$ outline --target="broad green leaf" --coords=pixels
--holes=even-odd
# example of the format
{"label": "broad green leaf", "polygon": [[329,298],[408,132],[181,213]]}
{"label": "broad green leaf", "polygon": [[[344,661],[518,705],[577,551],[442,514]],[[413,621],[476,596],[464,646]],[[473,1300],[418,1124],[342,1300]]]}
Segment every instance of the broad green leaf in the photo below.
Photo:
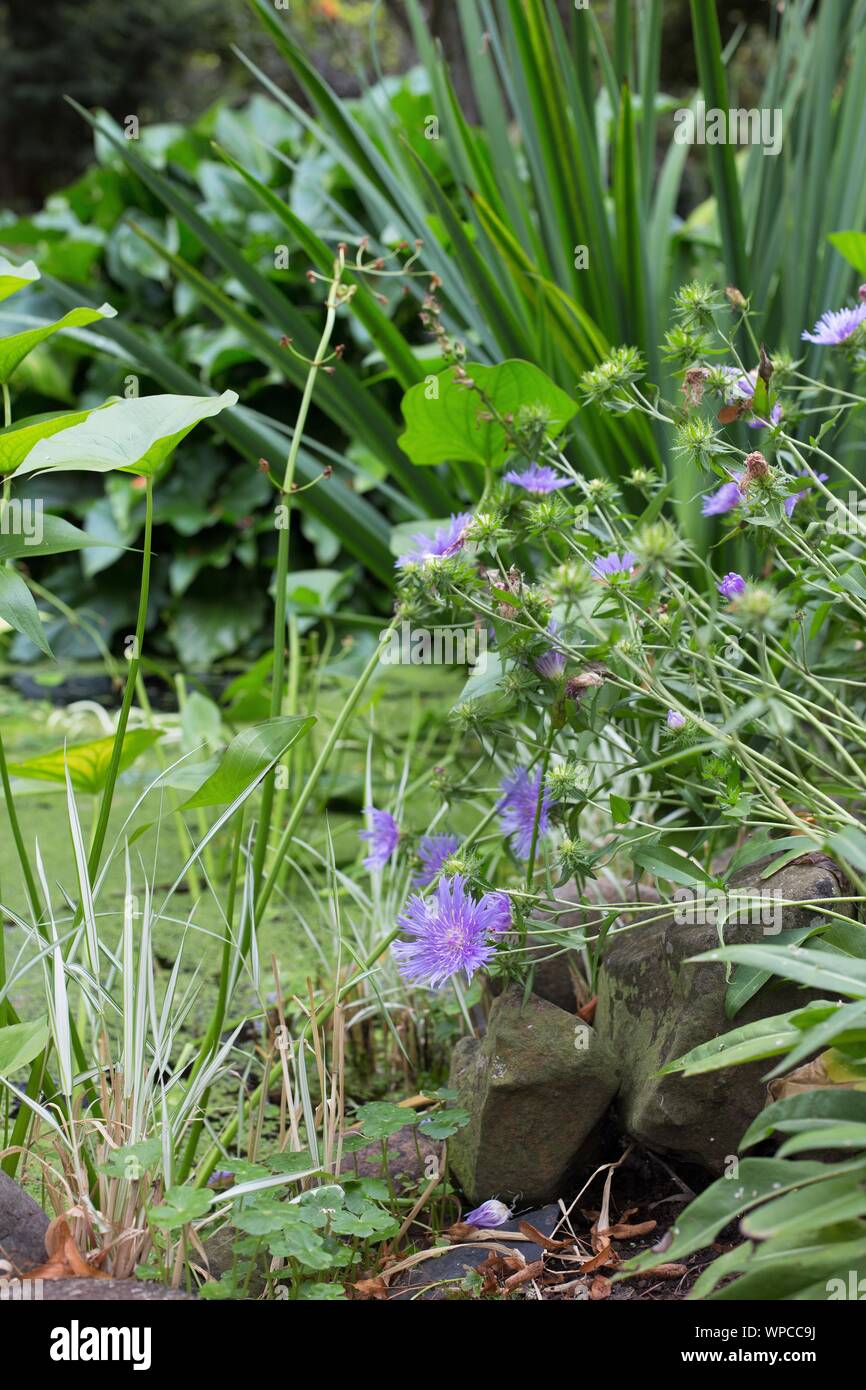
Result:
{"label": "broad green leaf", "polygon": [[631,815],[631,805],[628,799],[618,795],[610,794],[609,801],[611,816],[615,824],[627,824]]}
{"label": "broad green leaf", "polygon": [[[430,465],[448,461],[464,461],[492,467],[501,465],[511,450],[504,428],[494,420],[478,420],[488,409],[479,392],[460,385],[454,379],[454,368],[448,368],[430,381],[413,386],[403,396],[403,413],[407,428],[397,441],[415,464]],[[546,431],[549,437],[557,436],[577,411],[577,404],[533,364],[515,358],[492,367],[468,362],[464,370],[500,415],[519,414],[522,408],[541,412],[547,420]]]}
{"label": "broad green leaf", "polygon": [[198,790],[184,804],[184,809],[226,804],[232,802],[271,768],[292,744],[307,734],[316,721],[314,717],[292,717],[275,718],[243,730],[230,743],[219,765]]}
{"label": "broad green leaf", "polygon": [[779,1152],[779,1158],[785,1158],[790,1155],[818,1149],[841,1149],[862,1150],[866,1149],[866,1122],[849,1121],[830,1126],[823,1126],[816,1131],[800,1133],[785,1141]]}
{"label": "broad green leaf", "polygon": [[743,1063],[785,1052],[801,1038],[802,1032],[791,1023],[791,1014],[783,1014],[751,1023],[701,1044],[681,1057],[670,1062],[661,1069],[661,1075],[682,1072],[689,1077],[739,1063]]}
{"label": "broad green leaf", "polygon": [[[67,766],[74,791],[97,795],[103,788],[110,763],[115,740],[112,736],[95,741],[66,747],[19,763],[9,763],[9,770],[17,777],[65,784]],[[162,736],[158,730],[136,729],[125,733],[119,768],[122,772]]]}
{"label": "broad green leaf", "polygon": [[106,472],[114,469],[152,477],[181,441],[197,423],[235,404],[239,396],[229,389],[218,396],[192,396],[160,395],[120,401],[95,412],[83,422],[35,445],[17,471],[17,476],[48,469],[63,471],[76,470]]}
{"label": "broad green leaf", "polygon": [[45,1018],[33,1021],[15,1024],[0,1029],[0,1076],[7,1076],[30,1064],[45,1047],[49,1036],[49,1027]]}
{"label": "broad green leaf", "polygon": [[39,441],[71,427],[87,419],[92,412],[90,409],[68,413],[55,414],[32,423],[20,425],[0,432],[0,473],[13,472],[24,460],[32,449]]}
{"label": "broad green leaf", "polygon": [[828,839],[828,852],[844,859],[856,869],[862,871],[866,871],[866,835],[857,826],[849,826],[842,830],[837,832]]}
{"label": "broad green leaf", "polygon": [[801,947],[782,949],[755,944],[719,948],[693,958],[697,961],[731,961],[753,966],[812,987],[828,994],[840,993],[856,998],[866,998],[866,961]]}
{"label": "broad green leaf", "polygon": [[151,1171],[159,1166],[162,1160],[162,1143],[159,1135],[112,1150],[109,1157],[105,1162],[98,1165],[99,1171],[110,1177],[137,1181],[146,1171]]}
{"label": "broad green leaf", "polygon": [[99,308],[81,307],[68,311],[61,319],[49,324],[0,339],[0,382],[8,382],[16,369],[33,348],[52,335],[64,329],[85,326],[99,319],[115,317],[116,311],[108,304],[103,304]]}
{"label": "broad green leaf", "polygon": [[211,1193],[191,1186],[180,1186],[167,1189],[164,1203],[149,1212],[149,1220],[164,1229],[171,1230],[181,1227],[203,1216],[209,1211],[211,1204]]}
{"label": "broad green leaf", "polygon": [[21,265],[15,265],[4,257],[0,255],[0,302],[6,299],[28,284],[35,282],[40,278],[40,272],[33,262],[29,261]]}
{"label": "broad green leaf", "polygon": [[629,1262],[625,1273],[648,1268],[663,1261],[676,1261],[710,1244],[728,1223],[740,1217],[769,1197],[780,1197],[787,1192],[825,1180],[831,1173],[825,1164],[809,1161],[794,1162],[772,1158],[747,1158],[740,1161],[738,1178],[721,1177],[696,1198],[679,1217],[673,1229],[673,1240],[662,1255],[649,1251]]}
{"label": "broad green leaf", "polygon": [[45,637],[43,627],[35,601],[24,580],[11,567],[3,566],[0,570],[0,619],[16,631],[24,635],[48,656],[52,655],[50,647]]}
{"label": "broad green leaf", "polygon": [[844,258],[862,276],[866,275],[866,233],[858,231],[842,231],[828,234],[827,239]]}
{"label": "broad green leaf", "polygon": [[[820,1185],[789,1193],[782,1197],[765,1203],[744,1218],[741,1227],[744,1234],[762,1240],[777,1237],[791,1238],[840,1222],[866,1215],[866,1190],[848,1176],[839,1179],[831,1179]],[[818,1147],[813,1136],[809,1141],[812,1148]],[[826,1131],[821,1131],[821,1144],[823,1148]],[[784,1150],[777,1156],[784,1157]]]}
{"label": "broad green leaf", "polygon": [[775,1131],[794,1132],[807,1129],[812,1132],[824,1125],[851,1120],[866,1123],[866,1094],[852,1090],[826,1087],[795,1094],[768,1106],[755,1118],[740,1142],[740,1151],[770,1137]]}
{"label": "broad green leaf", "polygon": [[369,1141],[386,1139],[406,1126],[416,1124],[419,1118],[414,1111],[406,1107],[402,1107],[390,1102],[370,1102],[359,1107],[355,1118],[361,1126],[364,1135]]}
{"label": "broad green leaf", "polygon": [[[730,1021],[761,988],[771,976],[771,972],[741,965],[737,969],[727,989],[725,999],[725,1014]],[[797,945],[818,930],[820,926],[809,926],[781,931],[774,938],[774,945]]]}
{"label": "broad green leaf", "polygon": [[[57,554],[89,548],[99,548],[109,546],[108,542],[102,541],[88,534],[63,518],[52,515],[42,515],[38,529],[42,532],[39,540],[20,533],[5,534],[0,530],[0,562],[22,558],[27,559],[37,556]],[[34,525],[34,534],[37,529]]]}
{"label": "broad green leaf", "polygon": [[678,884],[691,885],[698,883],[711,886],[712,881],[702,868],[689,858],[664,845],[657,843],[643,843],[630,848],[629,852],[635,863],[658,877]]}

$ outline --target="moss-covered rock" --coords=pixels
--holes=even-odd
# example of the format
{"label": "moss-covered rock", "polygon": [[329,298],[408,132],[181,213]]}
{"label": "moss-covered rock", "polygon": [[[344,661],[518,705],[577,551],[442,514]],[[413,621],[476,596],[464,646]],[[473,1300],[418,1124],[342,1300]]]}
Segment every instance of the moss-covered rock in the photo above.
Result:
{"label": "moss-covered rock", "polygon": [[[717,925],[677,921],[672,913],[661,921],[610,937],[599,978],[599,1000],[594,1026],[618,1060],[622,1081],[617,1103],[618,1118],[624,1131],[652,1148],[669,1151],[720,1173],[727,1157],[736,1154],[739,1139],[766,1102],[766,1061],[692,1077],[656,1075],[661,1066],[731,1028],[798,1007],[813,996],[792,984],[775,980],[768,982],[731,1021],[725,1015],[726,969],[723,963],[688,963],[688,959],[719,945]],[[791,901],[837,897],[845,886],[839,871],[824,855],[806,855],[763,880],[760,874],[773,860],[766,859],[733,876],[727,887],[764,892]],[[726,944],[775,940],[759,922],[725,925]],[[814,907],[782,906],[781,920],[768,925],[785,930],[806,926],[817,915]]]}
{"label": "moss-covered rock", "polygon": [[450,1141],[449,1154],[455,1176],[472,1204],[492,1196],[538,1205],[561,1195],[570,1171],[579,1166],[589,1152],[618,1086],[618,1068],[614,1057],[595,1032],[575,1016],[532,994],[525,998],[522,988],[512,984],[494,1001],[484,1039],[463,1039],[454,1051],[450,1084],[459,1091],[459,1103],[471,1114],[470,1124]]}

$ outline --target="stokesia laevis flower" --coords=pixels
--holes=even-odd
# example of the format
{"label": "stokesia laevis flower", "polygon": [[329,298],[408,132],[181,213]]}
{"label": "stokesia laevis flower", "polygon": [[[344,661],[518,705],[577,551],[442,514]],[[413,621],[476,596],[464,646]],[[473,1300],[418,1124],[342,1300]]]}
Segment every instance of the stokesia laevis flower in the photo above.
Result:
{"label": "stokesia laevis flower", "polygon": [[486,1201],[463,1217],[463,1221],[467,1224],[486,1229],[501,1226],[511,1218],[511,1208],[499,1200],[492,1199]]}
{"label": "stokesia laevis flower", "polygon": [[845,307],[836,311],[827,310],[818,320],[811,333],[804,329],[802,339],[821,345],[837,345],[846,341],[866,319],[866,302],[862,302],[852,308]]}
{"label": "stokesia laevis flower", "polygon": [[737,479],[722,484],[715,492],[706,494],[703,499],[701,509],[704,516],[722,515],[736,508],[743,501]]}
{"label": "stokesia laevis flower", "polygon": [[[566,656],[554,647],[551,647],[540,656],[535,662],[535,670],[545,679],[551,681],[558,681],[565,670],[566,662]],[[559,625],[555,619],[551,618],[547,629],[549,636],[556,639],[559,629]]]}
{"label": "stokesia laevis flower", "polygon": [[445,861],[457,850],[459,843],[458,836],[451,834],[444,833],[422,836],[418,845],[418,854],[423,869],[413,877],[413,885],[417,887],[427,887],[433,882]]}
{"label": "stokesia laevis flower", "polygon": [[670,709],[667,711],[666,720],[667,726],[672,730],[677,730],[681,729],[685,726],[686,720],[684,716],[676,710]]}
{"label": "stokesia laevis flower", "polygon": [[512,470],[504,475],[504,480],[509,483],[537,496],[545,495],[562,488],[572,485],[573,480],[559,474],[551,467],[533,462],[528,469],[522,472]]}
{"label": "stokesia laevis flower", "polygon": [[[789,496],[784,501],[784,508],[786,515],[790,518],[798,501],[807,495],[809,487]],[[829,475],[825,473],[820,473],[816,475],[819,481],[826,482]],[[798,476],[809,479],[811,475],[807,472],[802,472]]]}
{"label": "stokesia laevis flower", "polygon": [[364,812],[370,817],[371,827],[358,832],[360,838],[369,842],[370,852],[363,862],[367,869],[376,870],[383,868],[396,848],[401,833],[394,819],[388,812],[369,807]]}
{"label": "stokesia laevis flower", "polygon": [[[503,831],[510,839],[511,847],[516,856],[524,860],[529,858],[531,850],[542,775],[541,768],[532,777],[526,768],[518,768],[503,779],[501,785],[504,795],[498,807]],[[548,829],[550,808],[554,803],[546,787],[541,798],[541,807],[538,819],[538,835],[539,841]]]}
{"label": "stokesia laevis flower", "polygon": [[742,576],[735,572],[729,572],[717,585],[717,591],[725,598],[730,600],[743,593],[746,587],[746,582]]}
{"label": "stokesia laevis flower", "polygon": [[615,552],[597,558],[589,564],[591,571],[596,578],[609,580],[618,577],[629,578],[637,562],[637,556],[629,550],[620,555]]}
{"label": "stokesia laevis flower", "polygon": [[398,924],[411,939],[395,942],[392,948],[400,973],[414,983],[436,987],[454,975],[464,971],[468,979],[491,959],[495,952],[495,938],[503,930],[503,894],[490,892],[477,901],[466,889],[464,876],[458,874],[450,879],[441,879],[434,894],[428,900],[414,894],[409,900],[405,912],[398,917]]}
{"label": "stokesia laevis flower", "polygon": [[463,547],[467,530],[473,518],[471,513],[452,514],[447,526],[438,528],[432,537],[419,532],[411,536],[412,548],[395,561],[395,567],[401,568],[411,564],[422,564],[433,558],[451,556]]}

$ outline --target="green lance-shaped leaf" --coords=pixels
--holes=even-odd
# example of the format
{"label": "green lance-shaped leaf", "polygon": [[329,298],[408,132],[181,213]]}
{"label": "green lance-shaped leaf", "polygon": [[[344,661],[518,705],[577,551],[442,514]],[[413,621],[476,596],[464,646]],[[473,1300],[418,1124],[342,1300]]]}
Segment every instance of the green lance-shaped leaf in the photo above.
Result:
{"label": "green lance-shaped leaf", "polygon": [[85,326],[97,320],[114,317],[117,311],[107,303],[98,308],[82,307],[71,310],[55,322],[0,339],[0,382],[7,383],[19,365],[33,349],[46,339],[61,330]]}
{"label": "green lance-shaped leaf", "polygon": [[12,568],[4,567],[0,569],[0,620],[16,631],[24,635],[49,657],[53,654],[45,636],[40,616],[34,599],[24,580]]}
{"label": "green lance-shaped leaf", "polygon": [[33,262],[29,261],[19,266],[14,264],[4,257],[0,255],[0,303],[27,285],[36,281],[40,278],[40,272]]}
{"label": "green lance-shaped leaf", "polygon": [[[38,556],[59,554],[89,548],[117,549],[115,541],[104,541],[90,535],[61,517],[38,514],[31,523],[31,535],[22,529],[6,534],[0,531],[0,562]],[[15,507],[15,499],[6,505]],[[23,517],[27,518],[27,512],[22,512]]]}
{"label": "green lance-shaped leaf", "polygon": [[226,804],[235,800],[253,783],[263,777],[292,744],[304,736],[316,722],[314,717],[292,717],[270,719],[241,731],[230,743],[218,766],[184,805],[184,810]]}
{"label": "green lance-shaped leaf", "polygon": [[0,1029],[0,1075],[7,1076],[32,1062],[45,1047],[49,1034],[47,1022],[43,1019],[15,1024]]}
{"label": "green lance-shaped leaf", "polygon": [[[478,419],[487,412],[487,407],[478,392],[454,381],[454,368],[448,368],[429,381],[415,385],[404,394],[402,406],[407,428],[397,441],[415,464],[430,465],[448,461],[472,462],[488,468],[501,465],[512,448],[503,427],[495,420]],[[577,404],[548,378],[541,369],[526,361],[513,359],[492,367],[468,362],[464,369],[499,415],[519,415],[521,410],[535,413],[546,420],[546,434],[555,438],[577,411]]]}
{"label": "green lance-shaped leaf", "polygon": [[24,460],[37,443],[86,420],[93,411],[90,409],[81,411],[58,413],[11,427],[0,432],[0,474],[14,472]]}
{"label": "green lance-shaped leaf", "polygon": [[866,233],[858,231],[840,231],[828,235],[827,239],[859,274],[866,275]]}
{"label": "green lance-shaped leaf", "polygon": [[[74,791],[97,795],[102,790],[110,764],[115,740],[113,736],[82,744],[67,746],[22,762],[9,764],[9,772],[20,778],[47,781],[65,785],[67,766]],[[119,770],[125,770],[162,736],[159,731],[146,729],[128,731],[124,738]]]}
{"label": "green lance-shaped leaf", "polygon": [[45,470],[106,472],[116,470],[152,477],[181,441],[197,423],[237,403],[238,394],[230,390],[218,396],[157,395],[118,402],[96,411],[83,422],[35,445],[17,471],[17,476]]}

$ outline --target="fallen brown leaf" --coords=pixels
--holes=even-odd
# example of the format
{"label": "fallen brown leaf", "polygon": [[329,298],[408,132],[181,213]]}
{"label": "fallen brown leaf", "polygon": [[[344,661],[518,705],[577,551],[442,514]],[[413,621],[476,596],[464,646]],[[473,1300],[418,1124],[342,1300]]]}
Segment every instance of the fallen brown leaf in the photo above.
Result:
{"label": "fallen brown leaf", "polygon": [[621,1222],[611,1227],[607,1231],[598,1233],[614,1239],[630,1239],[648,1234],[656,1229],[658,1223],[654,1220],[649,1220],[644,1222],[631,1225]]}
{"label": "fallen brown leaf", "polygon": [[589,1290],[589,1297],[591,1301],[598,1301],[606,1299],[610,1297],[612,1286],[611,1280],[601,1275],[597,1275],[592,1281]]}
{"label": "fallen brown leaf", "polygon": [[550,1251],[558,1251],[572,1247],[575,1243],[573,1239],[557,1239],[546,1236],[529,1222],[522,1220],[519,1224],[519,1231],[544,1249]]}
{"label": "fallen brown leaf", "polygon": [[79,1251],[65,1217],[57,1217],[49,1225],[45,1234],[45,1246],[48,1258],[44,1264],[28,1271],[28,1279],[57,1280],[78,1277],[88,1277],[102,1279],[111,1277],[100,1270]]}
{"label": "fallen brown leaf", "polygon": [[584,1004],[577,1012],[577,1017],[587,1024],[592,1025],[594,1019],[599,997],[595,995]]}
{"label": "fallen brown leaf", "polygon": [[383,1300],[388,1298],[388,1285],[381,1276],[355,1281],[351,1286],[356,1292],[359,1299],[374,1299]]}
{"label": "fallen brown leaf", "polygon": [[504,1289],[509,1291],[514,1288],[541,1276],[544,1270],[543,1260],[539,1259],[525,1266],[520,1270],[504,1280]]}
{"label": "fallen brown leaf", "polygon": [[643,1279],[679,1279],[688,1273],[688,1268],[685,1264],[669,1263],[658,1265],[651,1269],[636,1271],[632,1277]]}

